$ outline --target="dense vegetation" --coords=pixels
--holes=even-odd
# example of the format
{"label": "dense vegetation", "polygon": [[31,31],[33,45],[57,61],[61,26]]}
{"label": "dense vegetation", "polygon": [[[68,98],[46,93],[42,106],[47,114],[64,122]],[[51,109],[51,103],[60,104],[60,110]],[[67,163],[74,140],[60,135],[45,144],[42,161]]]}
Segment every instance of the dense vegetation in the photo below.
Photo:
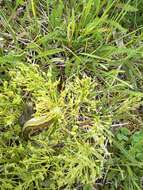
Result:
{"label": "dense vegetation", "polygon": [[[14,189],[19,190],[57,190],[96,190],[143,190],[143,184],[143,63],[143,4],[142,0],[37,0],[0,0],[0,102],[0,186],[2,190]],[[22,133],[23,125],[28,119],[43,116],[43,115],[54,118],[52,123],[48,127],[28,140],[24,139]],[[28,111],[28,105],[31,105],[32,112]]]}

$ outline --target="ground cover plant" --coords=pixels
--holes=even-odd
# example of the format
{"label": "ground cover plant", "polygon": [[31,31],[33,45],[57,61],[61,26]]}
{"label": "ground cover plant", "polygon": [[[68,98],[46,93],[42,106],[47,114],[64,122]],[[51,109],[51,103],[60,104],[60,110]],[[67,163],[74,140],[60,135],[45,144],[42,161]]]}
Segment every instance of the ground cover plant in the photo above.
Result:
{"label": "ground cover plant", "polygon": [[[21,190],[36,189],[85,190],[100,189],[107,190],[111,189],[116,190],[143,190],[143,101],[143,53],[142,12],[143,4],[141,0],[101,0],[68,0],[64,1],[60,0],[14,0],[0,0],[0,7],[0,119],[0,186],[2,190],[9,189]],[[34,122],[31,127],[27,121]]]}

